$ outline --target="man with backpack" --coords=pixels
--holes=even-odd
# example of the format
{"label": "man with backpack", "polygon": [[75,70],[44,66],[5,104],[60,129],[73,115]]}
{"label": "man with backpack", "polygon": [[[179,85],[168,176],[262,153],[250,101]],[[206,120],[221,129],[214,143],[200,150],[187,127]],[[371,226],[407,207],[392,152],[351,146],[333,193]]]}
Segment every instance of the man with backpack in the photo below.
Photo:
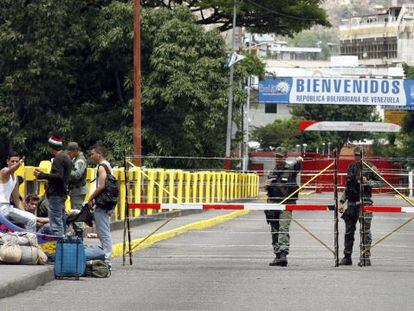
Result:
{"label": "man with backpack", "polygon": [[95,208],[95,220],[97,233],[105,254],[105,260],[111,269],[112,239],[110,229],[110,220],[114,206],[115,206],[118,194],[117,191],[112,189],[115,183],[114,180],[112,168],[110,164],[106,159],[106,152],[104,147],[99,144],[95,144],[91,149],[91,154],[90,156],[92,160],[97,166],[96,188],[89,198],[88,205]]}

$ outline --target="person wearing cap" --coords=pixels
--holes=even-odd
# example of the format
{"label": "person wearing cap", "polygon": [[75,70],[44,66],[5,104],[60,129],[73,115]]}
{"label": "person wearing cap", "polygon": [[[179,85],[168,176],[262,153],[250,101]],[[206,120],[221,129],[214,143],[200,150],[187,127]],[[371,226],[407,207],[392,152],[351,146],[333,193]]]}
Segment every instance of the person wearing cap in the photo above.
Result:
{"label": "person wearing cap", "polygon": [[[83,203],[88,190],[86,183],[87,162],[77,142],[69,142],[67,146],[68,155],[72,160],[72,169],[70,175],[69,187],[70,191],[69,193],[71,201],[71,210],[80,210]],[[83,223],[77,221],[74,225],[75,233],[76,231],[79,236],[83,236]]]}
{"label": "person wearing cap", "polygon": [[70,174],[72,166],[72,162],[68,154],[63,149],[63,140],[55,135],[51,135],[48,141],[48,149],[54,156],[50,173],[48,174],[36,169],[35,169],[34,174],[37,179],[46,179],[48,182],[46,194],[49,204],[49,214],[50,228],[53,235],[61,237],[64,235],[65,231],[64,216],[65,202],[67,197]]}
{"label": "person wearing cap", "polygon": [[[342,265],[352,265],[352,255],[355,231],[357,221],[362,222],[362,216],[360,212],[361,200],[360,194],[361,190],[360,179],[361,181],[361,164],[362,150],[358,147],[353,150],[355,162],[349,165],[347,171],[346,186],[340,200],[339,208],[339,212],[342,213],[342,218],[345,222],[344,255],[339,264]],[[364,231],[360,232],[361,238],[360,246],[363,251],[367,250],[358,263],[359,266],[371,266],[370,253],[369,248],[371,247],[372,239],[371,230],[372,212],[364,212]],[[372,187],[381,185],[381,183],[375,175],[369,169],[364,167],[362,171],[363,175],[363,202],[365,206],[373,204],[372,197]],[[372,168],[376,169],[372,164],[368,163]],[[345,210],[344,205],[347,201],[347,207]]]}
{"label": "person wearing cap", "polygon": [[77,142],[69,142],[67,148],[68,154],[72,160],[72,169],[70,175],[70,180],[69,184],[71,201],[71,209],[79,209],[84,201],[86,195],[88,190],[86,183],[87,163],[86,159],[79,146]]}
{"label": "person wearing cap", "polygon": [[[298,197],[297,193],[287,200],[284,200],[298,189],[297,176],[302,168],[303,158],[299,156],[292,164],[286,162],[287,153],[286,149],[282,147],[278,147],[275,151],[275,167],[273,171],[271,171],[266,182],[266,188],[268,195],[267,203],[272,203],[295,204]],[[271,266],[281,266],[285,267],[288,263],[287,258],[289,251],[290,238],[289,233],[289,228],[292,216],[292,211],[286,211],[266,210],[265,212],[267,223],[270,225],[271,229],[272,244],[275,256],[275,259],[268,264]]]}

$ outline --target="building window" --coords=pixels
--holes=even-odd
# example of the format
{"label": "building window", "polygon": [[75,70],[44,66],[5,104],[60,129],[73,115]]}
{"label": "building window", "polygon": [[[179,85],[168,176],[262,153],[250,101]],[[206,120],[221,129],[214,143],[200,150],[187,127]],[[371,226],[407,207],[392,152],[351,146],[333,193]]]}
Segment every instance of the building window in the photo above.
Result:
{"label": "building window", "polygon": [[265,113],[269,113],[276,114],[277,112],[277,104],[265,104]]}

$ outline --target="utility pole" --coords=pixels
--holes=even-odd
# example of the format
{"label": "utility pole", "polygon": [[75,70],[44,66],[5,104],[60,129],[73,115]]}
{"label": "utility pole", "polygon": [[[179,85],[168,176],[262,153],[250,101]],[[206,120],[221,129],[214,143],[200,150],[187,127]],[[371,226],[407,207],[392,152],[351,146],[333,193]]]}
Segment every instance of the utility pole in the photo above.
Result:
{"label": "utility pole", "polygon": [[141,131],[141,56],[140,33],[140,0],[135,0],[134,25],[133,53],[134,73],[134,99],[133,122],[133,134],[134,156],[136,157],[134,161],[137,166],[141,166],[142,143],[141,136],[142,138]]}
{"label": "utility pole", "polygon": [[[230,171],[231,166],[231,162],[230,158],[231,154],[231,147],[232,125],[232,112],[233,98],[234,64],[230,68],[230,84],[229,88],[228,109],[227,124],[226,147],[226,158],[225,169]],[[232,37],[231,56],[235,51],[235,36],[236,18],[236,14],[237,6],[236,1],[238,0],[233,0],[233,18],[232,33]]]}

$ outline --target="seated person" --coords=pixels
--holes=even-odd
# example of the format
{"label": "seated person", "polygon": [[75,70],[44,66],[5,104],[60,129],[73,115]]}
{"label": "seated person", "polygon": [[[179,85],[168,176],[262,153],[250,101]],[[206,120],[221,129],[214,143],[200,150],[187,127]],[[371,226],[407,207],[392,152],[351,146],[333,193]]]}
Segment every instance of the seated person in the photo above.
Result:
{"label": "seated person", "polygon": [[[36,232],[36,217],[32,214],[24,211],[22,202],[19,196],[17,177],[15,173],[25,159],[21,158],[19,154],[15,152],[11,152],[7,158],[7,166],[0,170],[0,214],[12,221],[23,224],[24,229],[29,232]],[[12,198],[13,205],[9,203]]]}
{"label": "seated person", "polygon": [[[26,195],[25,202],[25,210],[37,216],[37,221],[36,223],[39,233],[48,234],[52,234],[49,223],[48,213],[49,209],[48,200],[44,197],[40,197],[34,194]],[[82,216],[84,212],[80,213],[81,211],[77,210],[73,210],[64,214],[64,220],[66,224],[65,229],[65,233],[70,232],[69,234],[78,234],[77,227],[73,226],[75,218],[80,220],[78,221],[85,221]],[[68,227],[72,224],[74,232],[68,231]]]}
{"label": "seated person", "polygon": [[25,201],[25,205],[24,207],[26,211],[31,213],[37,216],[36,223],[38,229],[42,232],[43,234],[46,228],[41,228],[45,225],[49,223],[48,212],[48,203],[46,198],[42,198],[42,199],[38,196],[34,194],[30,194],[26,196]]}

